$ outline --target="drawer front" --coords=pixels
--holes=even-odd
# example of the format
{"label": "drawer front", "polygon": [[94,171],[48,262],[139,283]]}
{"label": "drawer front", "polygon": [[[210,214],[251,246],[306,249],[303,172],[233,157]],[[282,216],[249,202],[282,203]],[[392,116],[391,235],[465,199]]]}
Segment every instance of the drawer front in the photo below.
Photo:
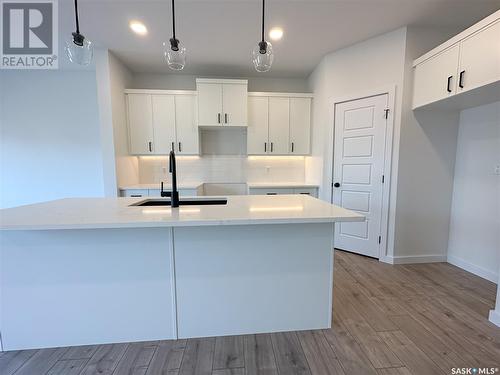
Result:
{"label": "drawer front", "polygon": [[309,195],[317,198],[318,194],[318,189],[316,188],[296,188],[295,190],[294,188],[294,193],[297,194]]}
{"label": "drawer front", "polygon": [[273,195],[290,194],[294,194],[294,190],[290,188],[250,188],[249,191],[250,195]]}
{"label": "drawer front", "polygon": [[148,189],[128,189],[126,190],[121,190],[121,196],[124,197],[148,197],[149,195]]}

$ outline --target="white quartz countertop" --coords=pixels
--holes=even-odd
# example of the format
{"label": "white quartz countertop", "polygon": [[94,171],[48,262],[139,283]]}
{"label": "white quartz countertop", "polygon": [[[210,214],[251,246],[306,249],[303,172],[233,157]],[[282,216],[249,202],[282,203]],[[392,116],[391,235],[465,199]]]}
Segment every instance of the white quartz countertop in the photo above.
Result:
{"label": "white quartz countertop", "polygon": [[[185,206],[173,209],[168,206],[129,206],[145,200],[145,198],[70,198],[0,210],[0,230],[33,230],[78,229],[162,227],[221,225],[283,224],[292,223],[315,223],[345,221],[362,221],[366,218],[362,215],[305,195],[250,196],[227,196],[227,205]],[[209,197],[189,198],[192,199],[205,199]]]}

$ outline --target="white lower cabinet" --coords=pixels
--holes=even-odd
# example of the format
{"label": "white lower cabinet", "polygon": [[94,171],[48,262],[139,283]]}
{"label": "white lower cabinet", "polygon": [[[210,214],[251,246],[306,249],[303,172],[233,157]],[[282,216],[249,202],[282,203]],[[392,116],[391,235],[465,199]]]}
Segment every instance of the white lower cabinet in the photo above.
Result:
{"label": "white lower cabinet", "polygon": [[262,188],[249,188],[249,195],[273,195],[294,194],[298,194],[309,195],[313,197],[318,197],[318,187],[290,188]]}
{"label": "white lower cabinet", "polygon": [[[123,197],[161,197],[160,189],[120,189],[120,196]],[[191,188],[184,189],[179,189],[179,196],[197,196],[198,194],[197,189]],[[169,191],[169,188],[164,190]]]}
{"label": "white lower cabinet", "polygon": [[139,90],[127,90],[128,125],[129,135],[129,153],[135,155],[167,155],[172,150],[179,154],[190,155],[199,155],[199,141],[198,128],[196,122],[196,92],[173,92],[161,90],[151,90],[143,92]]}

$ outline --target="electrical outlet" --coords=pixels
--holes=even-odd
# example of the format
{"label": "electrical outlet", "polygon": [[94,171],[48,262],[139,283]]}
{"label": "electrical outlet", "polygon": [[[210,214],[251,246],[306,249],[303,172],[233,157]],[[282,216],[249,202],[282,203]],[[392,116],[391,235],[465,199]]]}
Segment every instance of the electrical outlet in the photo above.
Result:
{"label": "electrical outlet", "polygon": [[496,165],[494,168],[494,174],[496,175],[500,175],[500,165]]}

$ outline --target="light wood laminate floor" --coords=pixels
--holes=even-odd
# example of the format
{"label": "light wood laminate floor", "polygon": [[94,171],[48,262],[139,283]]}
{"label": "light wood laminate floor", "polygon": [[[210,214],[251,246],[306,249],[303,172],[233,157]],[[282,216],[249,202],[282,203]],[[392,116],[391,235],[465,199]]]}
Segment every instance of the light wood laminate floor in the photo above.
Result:
{"label": "light wood laminate floor", "polygon": [[446,263],[390,266],[372,259],[337,251],[335,258],[334,301],[334,320],[332,329],[326,330],[168,341],[105,345],[6,352],[0,353],[0,375],[86,374],[173,375],[201,374],[212,375],[281,374],[416,375],[451,374],[452,367],[500,367],[500,329],[487,321],[487,315],[494,305],[496,285]]}

